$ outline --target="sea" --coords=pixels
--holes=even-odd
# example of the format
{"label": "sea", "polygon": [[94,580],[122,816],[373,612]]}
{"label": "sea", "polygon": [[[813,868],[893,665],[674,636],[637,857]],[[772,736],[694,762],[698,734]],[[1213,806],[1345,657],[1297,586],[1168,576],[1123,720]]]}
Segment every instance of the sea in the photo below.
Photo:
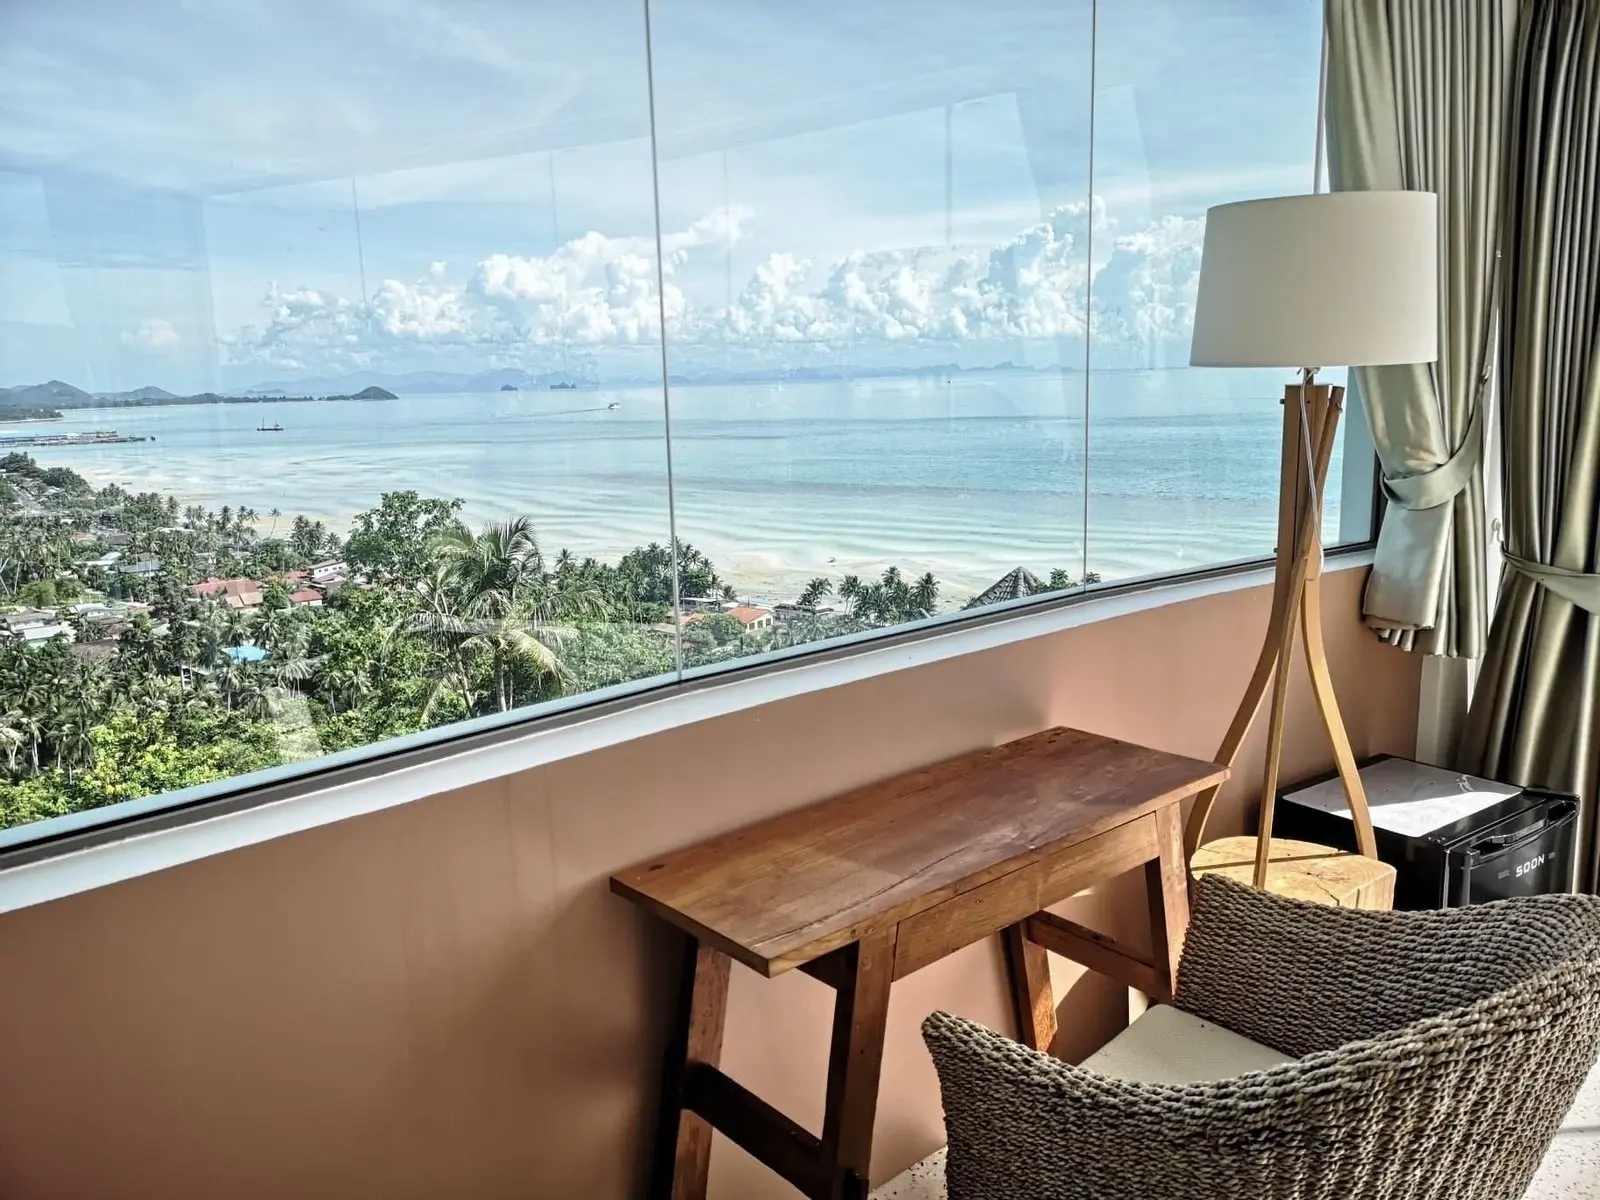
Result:
{"label": "sea", "polygon": [[[72,409],[60,422],[26,427],[55,433],[108,429],[146,441],[34,450],[41,463],[69,465],[96,484],[170,493],[182,503],[254,508],[261,533],[281,532],[301,513],[343,532],[355,514],[395,489],[460,499],[470,523],[529,514],[544,550],[614,560],[633,547],[678,536],[706,553],[742,597],[766,603],[793,598],[812,577],[876,576],[888,567],[938,576],[946,602],[960,602],[1020,565],[1043,578],[1055,569],[1117,581],[1272,554],[1282,411],[1273,381],[1206,383],[1205,372],[1020,373],[672,387],[665,402],[660,387],[420,395],[384,400]],[[1338,453],[1327,490],[1326,529],[1338,529]]]}

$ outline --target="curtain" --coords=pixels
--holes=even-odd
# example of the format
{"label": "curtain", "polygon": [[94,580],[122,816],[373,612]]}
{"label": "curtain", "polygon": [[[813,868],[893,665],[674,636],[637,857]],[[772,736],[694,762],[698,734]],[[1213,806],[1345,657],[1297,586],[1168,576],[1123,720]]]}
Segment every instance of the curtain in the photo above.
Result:
{"label": "curtain", "polygon": [[1542,0],[1528,7],[1518,39],[1504,214],[1500,351],[1506,568],[1485,659],[1459,756],[1461,768],[1520,784],[1544,784],[1582,796],[1576,880],[1581,890],[1600,891],[1600,848],[1597,844],[1597,775],[1600,771],[1600,504],[1600,0]]}
{"label": "curtain", "polygon": [[1329,69],[1327,111],[1330,177],[1335,190],[1425,190],[1440,195],[1440,361],[1436,364],[1356,369],[1351,373],[1372,427],[1387,504],[1363,604],[1364,620],[1386,641],[1424,653],[1475,658],[1484,653],[1486,616],[1485,527],[1482,473],[1484,402],[1493,335],[1495,255],[1502,177],[1504,120],[1518,0],[1328,0]]}

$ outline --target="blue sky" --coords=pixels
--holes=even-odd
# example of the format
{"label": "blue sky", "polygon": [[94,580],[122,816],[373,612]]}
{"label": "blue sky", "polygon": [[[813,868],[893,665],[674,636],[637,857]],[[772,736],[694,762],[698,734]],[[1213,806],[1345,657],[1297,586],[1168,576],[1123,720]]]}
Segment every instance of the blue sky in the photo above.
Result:
{"label": "blue sky", "polygon": [[[183,392],[358,370],[551,368],[580,360],[607,374],[647,371],[659,333],[643,6],[602,0],[140,0],[9,0],[0,19],[0,383],[57,377],[100,391],[154,383]],[[1182,358],[1204,207],[1220,201],[1310,189],[1320,5],[1314,0],[1101,0],[1097,21],[1087,0],[986,2],[655,0],[651,17],[669,353],[681,369],[836,363],[1048,361],[1081,356],[1091,274],[1096,355],[1105,365],[1167,365]],[[1094,80],[1094,200],[1089,195],[1091,66]]]}

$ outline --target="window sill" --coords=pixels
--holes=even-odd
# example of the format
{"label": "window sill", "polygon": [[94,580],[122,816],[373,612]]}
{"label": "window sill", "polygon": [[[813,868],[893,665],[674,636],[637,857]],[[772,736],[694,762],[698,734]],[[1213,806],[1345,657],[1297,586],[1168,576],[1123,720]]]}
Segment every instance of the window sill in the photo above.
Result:
{"label": "window sill", "polygon": [[[1198,598],[1270,584],[1274,570],[1269,563],[1196,578],[1181,578],[997,614],[991,619],[962,620],[886,639],[690,680],[602,705],[585,707],[505,731],[476,745],[451,743],[229,798],[227,811],[170,813],[162,827],[98,831],[98,841],[0,869],[0,913],[31,906],[254,844],[484,782],[741,710]],[[1326,570],[1333,572],[1371,565],[1370,548],[1329,553]]]}

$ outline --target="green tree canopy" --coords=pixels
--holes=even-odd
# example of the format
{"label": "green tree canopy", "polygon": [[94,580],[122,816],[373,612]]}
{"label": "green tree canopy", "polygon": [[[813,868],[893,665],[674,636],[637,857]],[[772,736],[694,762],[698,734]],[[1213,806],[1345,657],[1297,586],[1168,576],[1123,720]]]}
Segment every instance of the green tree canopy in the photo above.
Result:
{"label": "green tree canopy", "polygon": [[377,508],[358,513],[344,548],[347,564],[375,582],[415,586],[427,578],[433,562],[433,548],[438,539],[456,525],[462,501],[423,497],[413,490],[384,493]]}

